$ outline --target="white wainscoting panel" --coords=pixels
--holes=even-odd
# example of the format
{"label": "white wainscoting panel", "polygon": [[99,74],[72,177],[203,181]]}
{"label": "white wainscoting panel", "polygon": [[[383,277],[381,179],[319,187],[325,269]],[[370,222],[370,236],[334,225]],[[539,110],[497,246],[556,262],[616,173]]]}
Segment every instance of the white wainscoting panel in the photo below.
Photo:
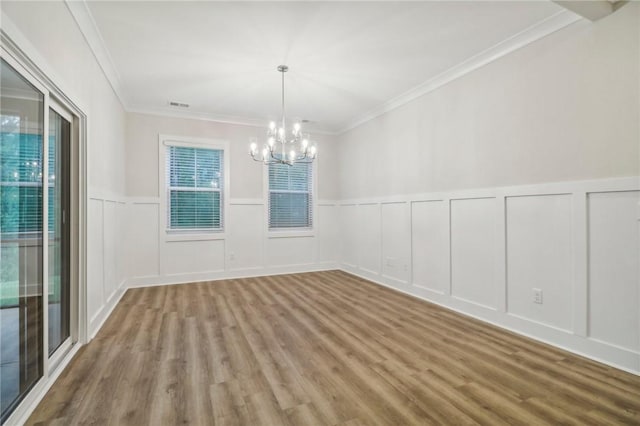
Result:
{"label": "white wainscoting panel", "polygon": [[364,204],[357,207],[358,213],[356,245],[357,246],[358,262],[359,267],[364,271],[371,274],[380,274],[381,258],[381,212],[379,204]]}
{"label": "white wainscoting panel", "polygon": [[125,263],[126,274],[128,279],[139,277],[158,276],[160,272],[159,257],[159,214],[157,202],[132,202],[127,205],[127,210],[125,230],[126,234],[124,238],[126,258]]}
{"label": "white wainscoting panel", "polygon": [[495,262],[496,240],[496,204],[494,198],[451,199],[451,267],[452,295],[457,298],[489,308],[496,309],[500,295],[496,280]]}
{"label": "white wainscoting panel", "polygon": [[382,270],[385,277],[395,281],[399,284],[407,284],[410,279],[411,257],[411,219],[410,204],[405,202],[400,202],[396,203],[383,203],[381,207],[382,217],[382,254],[383,266]]}
{"label": "white wainscoting panel", "polygon": [[640,212],[640,191],[593,193],[588,194],[589,275],[589,337],[635,351],[640,351],[640,248],[639,244],[640,236],[639,226]]}
{"label": "white wainscoting panel", "polygon": [[229,207],[229,212],[226,217],[228,241],[227,242],[227,256],[229,268],[233,270],[261,267],[264,261],[264,222],[263,218],[264,212],[264,205],[260,204],[231,204]]}
{"label": "white wainscoting panel", "polygon": [[123,248],[123,242],[127,235],[127,204],[125,200],[120,200],[117,205],[117,232],[114,234],[118,236],[118,241],[115,247],[117,254],[116,258],[117,260],[117,281],[122,288],[125,280],[126,280],[125,259],[126,252]]}
{"label": "white wainscoting panel", "polygon": [[350,205],[344,205],[340,207],[341,251],[341,258],[342,262],[354,268],[358,266],[358,227],[358,207],[354,204]]}
{"label": "white wainscoting panel", "polygon": [[122,265],[125,259],[124,249],[127,236],[123,226],[126,215],[126,203],[116,195],[93,191],[88,200],[87,223],[88,230],[87,251],[88,260],[87,283],[87,313],[88,323],[87,328],[89,337],[94,336],[107,318],[124,292],[124,269]]}
{"label": "white wainscoting panel", "polygon": [[[507,291],[508,297],[507,312],[534,321],[562,329],[568,332],[572,331],[573,312],[572,289],[572,253],[571,194],[507,197]],[[542,290],[542,304],[534,303],[533,288]]]}
{"label": "white wainscoting panel", "polygon": [[118,227],[118,202],[105,199],[103,206],[104,234],[104,300],[106,301],[115,293],[121,282],[118,279],[118,250],[117,246],[119,242],[120,235]]}
{"label": "white wainscoting panel", "polygon": [[316,218],[318,254],[317,263],[336,263],[339,258],[339,249],[338,251],[340,237],[339,216],[338,208],[336,204],[328,205],[318,204],[316,210]]}
{"label": "white wainscoting panel", "polygon": [[225,240],[198,240],[196,241],[173,241],[163,242],[163,247],[161,251],[161,270],[164,275],[185,275],[208,272],[217,272],[224,271],[225,267]]}
{"label": "white wainscoting panel", "polygon": [[88,219],[87,224],[87,269],[87,315],[90,323],[100,311],[106,300],[104,292],[104,237],[103,200],[90,198],[88,202],[87,211],[87,215]]}
{"label": "white wainscoting panel", "polygon": [[283,238],[280,237],[276,238],[268,238],[267,243],[267,265],[270,267],[278,266],[279,267],[283,266],[306,265],[314,263],[315,253],[315,244],[316,242],[314,237],[303,237]]}
{"label": "white wainscoting panel", "polygon": [[449,267],[446,254],[449,235],[448,214],[448,203],[444,201],[419,201],[411,203],[412,233],[412,285],[442,293],[448,289],[448,271]]}
{"label": "white wainscoting panel", "polygon": [[165,230],[159,229],[160,219],[165,210],[157,197],[129,197],[128,202],[127,219],[128,241],[134,242],[127,251],[127,286],[134,287],[173,284],[275,274],[335,269],[339,255],[339,231],[337,227],[339,206],[336,202],[318,201],[316,207],[314,229],[308,232],[269,232],[266,228],[266,211],[263,199],[230,199],[225,207],[225,232],[217,234],[167,234]]}
{"label": "white wainscoting panel", "polygon": [[[640,375],[640,178],[630,177],[583,181],[572,181],[507,187],[485,188],[349,200],[343,200],[340,207],[342,256],[340,264],[342,269],[391,288],[419,297],[499,326]],[[371,264],[378,251],[376,245],[362,243],[357,229],[364,229],[375,235],[373,220],[364,227],[361,223],[365,215],[356,215],[364,206],[370,219],[376,206],[380,206],[382,250],[379,269]],[[384,266],[386,258],[408,259],[411,272],[406,278]],[[542,289],[543,304],[534,303],[533,288]],[[356,262],[366,258],[367,268]],[[413,285],[402,285],[405,278]]]}

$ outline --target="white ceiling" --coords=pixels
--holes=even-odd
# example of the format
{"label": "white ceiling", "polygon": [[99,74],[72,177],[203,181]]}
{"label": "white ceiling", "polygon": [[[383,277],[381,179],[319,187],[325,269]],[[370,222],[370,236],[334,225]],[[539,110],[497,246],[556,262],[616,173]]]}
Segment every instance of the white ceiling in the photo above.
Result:
{"label": "white ceiling", "polygon": [[[280,109],[280,74],[275,70],[278,64],[288,64],[290,69],[286,76],[288,117],[310,120],[315,128],[331,132],[338,132],[386,108],[435,82],[465,64],[476,67],[491,60],[501,49],[505,53],[576,20],[558,5],[547,1],[451,2],[185,2],[132,2],[92,1],[86,3],[99,37],[87,37],[104,67],[112,66],[111,82],[129,110],[184,113],[212,119],[254,123],[278,117]],[[168,106],[168,100],[191,104],[187,112]],[[78,21],[86,36],[87,26]]]}

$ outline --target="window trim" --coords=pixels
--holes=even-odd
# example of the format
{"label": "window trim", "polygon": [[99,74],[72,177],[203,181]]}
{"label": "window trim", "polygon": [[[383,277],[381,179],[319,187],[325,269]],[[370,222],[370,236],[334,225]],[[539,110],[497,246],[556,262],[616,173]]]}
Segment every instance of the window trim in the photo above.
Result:
{"label": "window trim", "polygon": [[[165,242],[188,241],[218,240],[225,239],[227,226],[226,220],[229,209],[229,198],[230,156],[229,141],[220,139],[201,138],[173,135],[159,134],[158,141],[159,153],[158,157],[159,195],[160,202],[159,213],[159,227],[161,240]],[[167,222],[168,206],[166,179],[166,149],[169,146],[192,148],[217,149],[223,151],[223,184],[220,190],[222,194],[222,216],[223,220],[221,229],[196,229],[190,230],[170,229]]]}
{"label": "window trim", "polygon": [[264,232],[268,239],[281,238],[295,238],[316,237],[317,205],[317,181],[318,159],[316,158],[312,163],[311,180],[312,178],[311,189],[311,213],[313,217],[311,227],[281,228],[270,228],[269,223],[269,198],[270,194],[269,185],[269,166],[263,166],[263,189],[264,211]]}

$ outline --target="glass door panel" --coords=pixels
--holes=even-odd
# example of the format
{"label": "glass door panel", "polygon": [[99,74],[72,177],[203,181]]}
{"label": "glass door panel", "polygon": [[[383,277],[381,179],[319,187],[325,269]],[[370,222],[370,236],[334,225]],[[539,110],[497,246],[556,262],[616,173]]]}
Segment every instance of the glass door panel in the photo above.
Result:
{"label": "glass door panel", "polygon": [[51,108],[49,118],[49,149],[48,188],[49,194],[48,225],[49,229],[48,242],[48,271],[49,277],[48,284],[49,288],[48,299],[48,352],[50,356],[70,335],[70,313],[69,244],[69,205],[70,199],[69,168],[70,162],[69,156],[71,123]]}
{"label": "glass door panel", "polygon": [[5,420],[18,403],[43,374],[43,307],[42,303],[43,271],[43,208],[42,204],[43,168],[44,96],[3,59],[0,64],[0,271],[0,399],[1,421]]}

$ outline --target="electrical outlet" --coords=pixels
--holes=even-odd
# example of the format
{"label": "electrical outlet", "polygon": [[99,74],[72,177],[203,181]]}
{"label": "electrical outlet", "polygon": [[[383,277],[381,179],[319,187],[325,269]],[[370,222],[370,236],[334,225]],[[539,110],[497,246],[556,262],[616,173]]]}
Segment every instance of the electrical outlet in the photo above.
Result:
{"label": "electrical outlet", "polygon": [[533,288],[533,302],[538,304],[542,304],[543,302],[543,294],[542,289],[537,288]]}

